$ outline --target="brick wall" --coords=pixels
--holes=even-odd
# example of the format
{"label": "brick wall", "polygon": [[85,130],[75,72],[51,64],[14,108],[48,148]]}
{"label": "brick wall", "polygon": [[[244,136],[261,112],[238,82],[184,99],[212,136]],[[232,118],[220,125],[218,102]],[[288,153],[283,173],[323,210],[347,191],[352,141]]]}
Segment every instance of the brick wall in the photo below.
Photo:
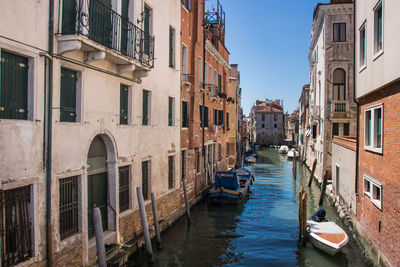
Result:
{"label": "brick wall", "polygon": [[[358,188],[359,194],[357,198],[357,218],[363,230],[376,245],[392,265],[397,266],[400,262],[400,220],[400,82],[397,82],[374,93],[360,99],[360,113],[359,117],[360,129],[359,167]],[[383,154],[375,153],[368,151],[364,149],[364,114],[365,108],[378,103],[383,103],[384,107],[383,118]],[[378,181],[382,186],[382,209],[377,208],[364,193],[363,184],[363,175],[367,175]],[[379,232],[379,222],[382,226]]]}

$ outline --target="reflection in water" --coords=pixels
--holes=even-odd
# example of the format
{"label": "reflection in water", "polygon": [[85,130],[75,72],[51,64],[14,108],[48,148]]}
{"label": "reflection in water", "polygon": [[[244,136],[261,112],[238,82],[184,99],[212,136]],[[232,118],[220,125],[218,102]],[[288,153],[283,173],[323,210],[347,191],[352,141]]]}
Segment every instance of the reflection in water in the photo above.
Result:
{"label": "reflection in water", "polygon": [[[236,205],[208,205],[205,200],[191,210],[192,224],[188,225],[185,217],[178,220],[172,227],[162,234],[163,248],[155,251],[155,266],[278,266],[365,266],[360,252],[353,242],[349,242],[348,246],[340,253],[333,257],[317,250],[308,242],[305,248],[298,244],[298,207],[297,196],[299,187],[306,184],[309,176],[308,169],[304,165],[299,164],[297,180],[292,179],[292,162],[286,160],[286,156],[278,154],[276,150],[261,149],[258,155],[256,164],[247,166],[253,173],[256,180],[253,184],[250,196],[246,202]],[[314,184],[311,188],[306,188],[308,199],[308,210],[309,218],[318,208],[319,188]],[[131,257],[130,266],[147,266],[145,251]],[[327,219],[332,220],[343,226],[332,207],[325,201],[324,207],[327,211]]]}

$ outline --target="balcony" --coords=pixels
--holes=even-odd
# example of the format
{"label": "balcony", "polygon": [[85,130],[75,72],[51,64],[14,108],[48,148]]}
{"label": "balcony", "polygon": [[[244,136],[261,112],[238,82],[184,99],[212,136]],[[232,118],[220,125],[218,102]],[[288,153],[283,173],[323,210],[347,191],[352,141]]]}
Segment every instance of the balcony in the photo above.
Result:
{"label": "balcony", "polygon": [[193,84],[194,80],[194,74],[181,74],[181,85],[182,87],[187,89]]}
{"label": "balcony", "polygon": [[77,1],[63,1],[62,32],[58,39],[58,52],[62,54],[69,51],[81,50],[85,52],[85,62],[107,59],[118,65],[118,72],[122,73],[134,71],[135,76],[145,77],[150,69],[154,67],[154,37],[141,29],[129,21],[127,17],[123,17],[108,6],[98,0],[81,0]]}
{"label": "balcony", "polygon": [[346,114],[349,110],[348,107],[349,109],[348,101],[346,100],[331,100],[330,113],[330,117],[343,118],[347,117],[346,116]]}

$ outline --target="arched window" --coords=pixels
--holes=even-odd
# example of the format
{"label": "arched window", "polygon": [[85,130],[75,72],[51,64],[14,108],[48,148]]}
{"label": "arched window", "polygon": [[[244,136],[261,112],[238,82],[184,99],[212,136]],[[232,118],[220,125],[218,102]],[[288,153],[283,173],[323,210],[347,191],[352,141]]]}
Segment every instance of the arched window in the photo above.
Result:
{"label": "arched window", "polygon": [[346,78],[346,74],[344,70],[340,68],[336,69],[335,69],[333,73],[333,100],[346,100],[346,83],[345,85]]}

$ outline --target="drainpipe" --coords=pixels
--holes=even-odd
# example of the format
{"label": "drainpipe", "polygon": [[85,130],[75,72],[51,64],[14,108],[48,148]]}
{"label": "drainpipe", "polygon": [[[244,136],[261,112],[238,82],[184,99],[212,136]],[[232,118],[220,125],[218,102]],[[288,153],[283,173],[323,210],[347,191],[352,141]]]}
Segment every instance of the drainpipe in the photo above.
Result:
{"label": "drainpipe", "polygon": [[[202,64],[203,72],[202,79],[203,87],[205,87],[205,53],[206,36],[205,31],[205,22],[204,18],[205,10],[205,1],[202,1],[202,10],[203,10],[202,15],[202,19],[203,39],[203,66]],[[206,169],[207,172],[206,158],[205,147],[205,126],[203,123],[202,128],[202,140],[203,154],[204,166]],[[204,88],[203,95],[203,101],[202,116],[204,120],[204,116],[205,96],[205,92],[206,88]]]}
{"label": "drainpipe", "polygon": [[354,92],[353,99],[357,106],[356,109],[356,160],[355,181],[355,195],[358,196],[358,185],[359,165],[359,144],[360,144],[359,140],[360,136],[359,132],[360,128],[359,123],[359,116],[360,112],[359,109],[360,109],[358,100],[356,98],[356,24],[356,1],[358,0],[354,0],[353,6],[354,22],[354,34],[353,38],[354,45],[353,50],[354,48],[353,55],[353,79]]}
{"label": "drainpipe", "polygon": [[[47,255],[47,265],[51,267],[52,265],[52,236],[51,213],[51,175],[52,167],[51,169],[52,149],[52,101],[53,79],[53,61],[49,60],[48,88],[47,101],[47,140],[46,153],[47,151],[46,160],[46,227],[47,243],[46,241]],[[53,57],[53,53],[54,21],[54,0],[49,0],[49,20],[48,39],[49,53],[50,57]]]}

